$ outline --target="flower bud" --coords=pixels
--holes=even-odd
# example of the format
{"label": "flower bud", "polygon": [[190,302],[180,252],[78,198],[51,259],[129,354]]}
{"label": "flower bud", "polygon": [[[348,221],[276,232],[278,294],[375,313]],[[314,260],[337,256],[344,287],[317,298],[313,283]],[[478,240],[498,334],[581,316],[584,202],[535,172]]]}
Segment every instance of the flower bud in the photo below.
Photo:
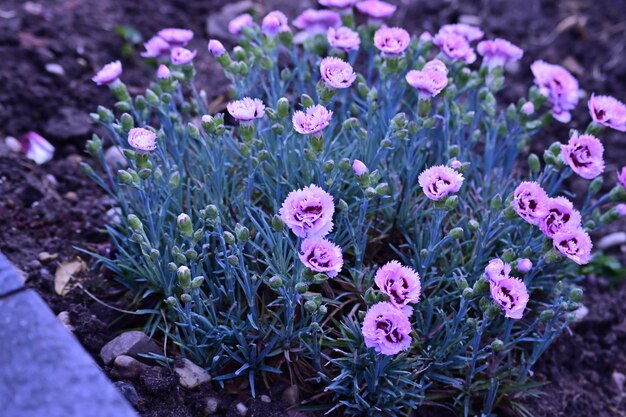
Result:
{"label": "flower bud", "polygon": [[198,254],[196,250],[190,248],[185,251],[184,256],[188,259],[193,261],[194,260],[198,257]]}
{"label": "flower bud", "polygon": [[230,245],[235,244],[236,240],[235,235],[228,231],[224,231],[223,236],[226,243]]}
{"label": "flower bud", "polygon": [[583,289],[578,287],[571,290],[569,296],[571,301],[578,303],[582,301],[583,295]]}
{"label": "flower bud", "polygon": [[168,185],[170,189],[174,189],[178,187],[180,184],[180,174],[178,171],[174,171],[176,172],[173,172],[169,180]]}
{"label": "flower bud", "polygon": [[245,242],[249,239],[250,235],[249,229],[247,227],[240,225],[242,224],[237,223],[235,227],[235,234],[237,237],[238,241],[243,243]]}
{"label": "flower bud", "polygon": [[192,298],[190,294],[184,293],[180,296],[180,298],[183,303],[187,303],[191,302]]}
{"label": "flower bud", "polygon": [[463,228],[459,227],[454,227],[449,233],[450,236],[454,239],[460,239],[463,237],[464,233],[464,232]]}
{"label": "flower bud", "polygon": [[555,314],[554,310],[550,309],[545,309],[547,310],[542,311],[540,315],[540,319],[543,321],[547,321],[553,318]]}
{"label": "flower bud", "polygon": [[212,204],[209,204],[205,209],[206,215],[208,219],[213,220],[217,219],[219,215],[219,214],[218,210],[216,206]]}
{"label": "flower bud", "polygon": [[143,233],[143,226],[141,221],[138,216],[134,214],[130,214],[127,218],[129,225],[133,231],[141,233],[142,231]]}
{"label": "flower bud", "polygon": [[181,234],[187,237],[191,237],[193,233],[193,225],[191,219],[187,214],[183,213],[178,216],[177,220],[177,224]]}
{"label": "flower bud", "polygon": [[602,176],[598,176],[589,183],[589,188],[588,190],[590,195],[592,196],[598,193],[602,187],[603,183],[603,178]]}
{"label": "flower bud", "polygon": [[307,301],[306,301],[304,305],[305,309],[308,313],[314,313],[318,308],[318,304],[311,300]]}
{"label": "flower bud", "polygon": [[375,187],[376,193],[377,195],[382,196],[387,195],[389,192],[389,187],[388,183],[384,182],[379,184]]}
{"label": "flower bud", "polygon": [[468,287],[464,289],[462,294],[465,299],[470,299],[474,297],[474,291],[473,289]]}
{"label": "flower bud", "polygon": [[183,289],[189,288],[191,284],[191,272],[188,267],[183,265],[184,266],[180,266],[177,270],[177,276],[179,284]]}
{"label": "flower bud", "polygon": [[447,197],[444,204],[445,208],[449,210],[453,210],[457,207],[459,200],[458,196],[454,195],[452,195]]}
{"label": "flower bud", "polygon": [[280,232],[284,231],[285,227],[285,225],[283,221],[279,215],[274,215],[272,218],[271,224],[275,231]]}
{"label": "flower bud", "polygon": [[504,345],[503,341],[499,339],[494,339],[491,344],[491,348],[496,352],[500,351],[503,349]]}
{"label": "flower bud", "polygon": [[227,258],[227,262],[232,266],[236,266],[239,264],[239,260],[237,256],[235,255],[229,255]]}
{"label": "flower bud", "polygon": [[339,199],[337,206],[338,210],[343,211],[350,209],[346,201],[342,199]]}
{"label": "flower bud", "polygon": [[480,227],[480,223],[474,219],[470,219],[468,223],[469,228],[471,231],[475,231],[479,229]]}
{"label": "flower bud", "polygon": [[86,149],[88,153],[89,153],[93,156],[97,154],[102,148],[102,141],[98,136],[94,134],[91,139],[87,141],[86,145]]}
{"label": "flower bud", "polygon": [[464,278],[459,278],[456,282],[459,289],[463,290],[467,288],[468,288],[468,283],[466,279]]}
{"label": "flower bud", "polygon": [[204,277],[202,276],[196,276],[191,282],[191,288],[196,289],[200,288],[202,285],[204,281]]}
{"label": "flower bud", "polygon": [[156,262],[158,260],[160,256],[160,252],[156,249],[151,249],[150,252],[149,257],[150,255],[151,260]]}
{"label": "flower bud", "polygon": [[502,198],[500,194],[496,194],[491,200],[490,205],[491,210],[496,211],[497,211],[501,210],[502,206]]}
{"label": "flower bud", "polygon": [[170,306],[174,306],[176,303],[176,298],[172,296],[169,296],[164,300],[166,304]]}
{"label": "flower bud", "polygon": [[186,264],[187,262],[187,258],[181,253],[176,253],[174,256],[175,261],[179,264]]}
{"label": "flower bud", "polygon": [[300,294],[303,294],[307,292],[309,287],[306,283],[302,282],[298,282],[295,286],[296,291]]}
{"label": "flower bud", "polygon": [[528,156],[528,163],[530,171],[536,173],[540,171],[541,167],[540,161],[538,156],[536,154],[532,153]]}
{"label": "flower bud", "polygon": [[305,109],[311,107],[315,104],[313,100],[310,96],[306,94],[302,94],[301,98],[300,100],[302,105]]}
{"label": "flower bud", "polygon": [[351,166],[350,161],[348,158],[342,158],[340,161],[338,166],[341,171],[345,172],[349,170]]}
{"label": "flower bud", "polygon": [[128,171],[124,170],[118,170],[118,178],[120,182],[120,183],[128,185],[132,184],[133,180],[132,176]]}
{"label": "flower bud", "polygon": [[477,280],[473,286],[473,289],[475,293],[480,294],[486,292],[489,288],[489,284],[487,280],[482,277],[481,278]]}
{"label": "flower bud", "polygon": [[313,284],[321,284],[327,280],[328,278],[327,274],[319,273],[313,276],[312,280],[311,280]]}
{"label": "flower bud", "polygon": [[517,257],[517,256],[514,250],[510,248],[507,248],[503,253],[501,257],[505,262],[510,263],[514,261]]}

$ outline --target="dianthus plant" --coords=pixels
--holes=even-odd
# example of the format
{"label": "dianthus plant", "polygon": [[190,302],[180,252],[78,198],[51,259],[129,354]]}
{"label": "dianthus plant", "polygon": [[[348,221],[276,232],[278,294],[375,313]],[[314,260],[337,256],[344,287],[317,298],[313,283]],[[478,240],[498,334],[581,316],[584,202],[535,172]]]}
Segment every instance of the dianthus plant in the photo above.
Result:
{"label": "dianthus plant", "polygon": [[[248,382],[253,395],[278,380],[299,386],[304,405],[345,415],[400,416],[425,405],[453,408],[463,415],[488,415],[504,408],[523,411],[517,400],[533,387],[532,365],[572,320],[581,298],[579,266],[592,261],[591,232],[624,214],[626,169],[618,173],[618,183],[607,195],[600,195],[604,169],[602,135],[604,126],[626,131],[625,105],[610,97],[593,95],[588,103],[593,121],[584,132],[571,131],[568,138],[547,148],[542,158],[524,153],[543,127],[555,120],[566,124],[581,95],[576,79],[562,67],[537,60],[532,66],[535,82],[527,96],[508,106],[497,103],[496,93],[504,87],[504,65],[521,57],[524,51],[504,39],[484,40],[481,29],[461,24],[444,26],[437,34],[416,36],[379,22],[396,7],[373,0],[356,4],[371,19],[358,27],[350,9],[354,2],[325,2],[348,8],[342,12],[309,10],[293,21],[297,34],[280,11],[271,12],[258,26],[248,14],[238,17],[228,26],[240,43],[229,53],[218,40],[210,40],[207,51],[220,63],[233,89],[224,113],[211,112],[202,87],[194,84],[194,51],[184,48],[194,35],[184,29],[165,29],[146,43],[145,56],[158,66],[155,79],[143,95],[132,97],[121,80],[121,63],[108,64],[93,80],[110,87],[117,100],[116,113],[101,107],[93,116],[126,161],[113,169],[104,161],[103,141],[96,136],[87,146],[102,174],[86,165],[86,172],[114,199],[120,220],[107,226],[115,248],[113,259],[98,259],[135,293],[151,333],[167,341],[167,358],[183,355],[209,370],[220,384]],[[574,174],[589,180],[586,192],[576,195],[564,189],[565,180]]]}

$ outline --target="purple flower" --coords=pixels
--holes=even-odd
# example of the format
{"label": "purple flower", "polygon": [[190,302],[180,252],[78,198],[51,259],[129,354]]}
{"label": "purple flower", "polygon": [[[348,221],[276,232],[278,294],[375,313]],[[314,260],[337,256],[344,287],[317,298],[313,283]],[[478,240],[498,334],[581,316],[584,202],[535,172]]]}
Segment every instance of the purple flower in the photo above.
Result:
{"label": "purple flower", "polygon": [[262,101],[256,98],[244,97],[243,99],[231,102],[227,104],[227,111],[236,119],[243,122],[248,122],[258,118],[262,118],[265,113],[265,106]]}
{"label": "purple flower", "polygon": [[439,33],[451,33],[462,37],[469,43],[482,39],[484,35],[483,31],[479,28],[475,26],[470,25],[461,23],[455,24],[449,24],[445,25],[440,28]]}
{"label": "purple flower", "polygon": [[293,127],[298,133],[305,134],[315,134],[320,132],[327,127],[332,117],[333,112],[320,105],[315,105],[306,109],[305,112],[299,111],[294,112],[292,119]]}
{"label": "purple flower", "polygon": [[173,28],[167,28],[159,31],[158,36],[172,46],[185,46],[193,39],[194,35],[192,31],[187,29]]}
{"label": "purple flower", "polygon": [[616,205],[615,209],[618,216],[622,217],[626,216],[626,204],[622,203]]}
{"label": "purple flower", "polygon": [[485,268],[484,274],[487,280],[491,282],[500,280],[508,277],[511,271],[511,266],[501,260],[496,258],[491,260]]}
{"label": "purple flower", "polygon": [[534,113],[535,108],[533,103],[529,101],[530,102],[526,102],[521,108],[521,112],[526,115],[530,115]]}
{"label": "purple flower", "polygon": [[164,40],[164,39],[157,35],[158,36],[154,36],[145,43],[144,44],[145,51],[141,53],[141,56],[147,58],[157,58],[168,53],[170,50],[170,44]]}
{"label": "purple flower", "polygon": [[492,299],[505,311],[505,317],[515,319],[521,319],[523,315],[523,312],[529,300],[529,295],[525,284],[518,278],[508,276],[496,281],[490,281],[490,291]]}
{"label": "purple flower", "polygon": [[626,166],[624,166],[625,167],[622,167],[621,171],[622,172],[618,171],[618,181],[625,189],[626,187]]}
{"label": "purple flower", "polygon": [[171,72],[167,66],[162,64],[158,66],[157,73],[157,79],[161,80],[169,78],[171,76]]}
{"label": "purple flower", "polygon": [[428,42],[432,41],[433,36],[432,35],[430,32],[426,31],[424,31],[419,37],[420,42]]}
{"label": "purple flower", "polygon": [[361,161],[357,159],[355,159],[352,166],[354,174],[359,177],[369,172],[369,170],[367,166]]}
{"label": "purple flower", "polygon": [[547,63],[541,60],[537,60],[531,66],[531,70],[534,76],[534,82],[540,88],[540,92],[546,97],[552,108],[553,117],[557,120],[563,123],[568,123],[571,119],[570,111],[575,108],[579,100],[579,88],[578,81],[566,70],[560,66]]}
{"label": "purple flower", "polygon": [[332,218],[334,213],[335,208],[332,196],[328,193],[316,185],[312,184],[304,188],[290,192],[284,201],[279,211],[282,220],[292,231],[297,237],[311,237],[313,236],[322,237],[326,235],[332,230],[333,226]]}
{"label": "purple flower", "polygon": [[531,260],[527,258],[522,258],[518,260],[517,265],[517,270],[522,273],[525,274],[529,272],[532,268],[533,264]]}
{"label": "purple flower", "polygon": [[228,31],[232,34],[238,36],[242,34],[242,30],[246,27],[252,27],[254,24],[252,16],[247,13],[238,16],[229,22],[228,27]]}
{"label": "purple flower", "polygon": [[212,56],[217,57],[218,57],[222,56],[225,52],[226,51],[223,45],[220,41],[215,39],[211,39],[208,44],[208,49]]}
{"label": "purple flower", "polygon": [[497,39],[479,42],[477,46],[477,52],[484,58],[483,63],[487,65],[491,69],[503,66],[507,63],[516,61],[522,58],[523,54],[523,50],[507,40],[499,38],[495,38]]}
{"label": "purple flower", "polygon": [[332,278],[337,276],[341,270],[343,265],[343,259],[341,249],[333,243],[323,238],[306,238],[301,245],[299,257],[302,263],[308,268],[316,272],[324,273]]}
{"label": "purple flower", "polygon": [[21,150],[25,155],[29,159],[40,165],[51,160],[53,157],[55,149],[53,145],[46,140],[45,138],[33,131],[30,131],[23,135],[20,141]]}
{"label": "purple flower", "polygon": [[108,85],[118,80],[122,73],[122,65],[120,61],[115,61],[106,65],[100,69],[92,79],[97,85]]}
{"label": "purple flower", "polygon": [[185,65],[190,63],[196,55],[198,51],[191,51],[185,48],[181,47],[177,47],[171,50],[171,60],[172,64],[177,65]]}
{"label": "purple flower", "polygon": [[408,48],[410,41],[410,34],[404,29],[396,27],[381,27],[375,32],[374,39],[374,46],[378,49],[385,55],[400,55]]}
{"label": "purple flower", "polygon": [[392,304],[388,302],[380,302],[370,307],[365,316],[362,328],[365,344],[369,348],[373,348],[377,352],[386,355],[394,355],[409,348],[411,344],[412,340],[410,336],[411,330],[411,325],[406,315]]}
{"label": "purple flower", "polygon": [[596,122],[622,132],[626,132],[626,105],[613,97],[609,96],[595,96],[593,93],[588,103],[588,105],[591,117]]}
{"label": "purple flower", "polygon": [[556,234],[562,231],[579,228],[581,224],[581,214],[574,208],[572,203],[565,197],[557,197],[555,198],[549,198],[545,205],[545,215],[539,224],[540,230],[547,236],[551,238]]}
{"label": "purple flower", "polygon": [[435,59],[427,63],[422,70],[412,70],[407,73],[406,80],[413,88],[417,89],[421,98],[429,98],[438,95],[446,86],[448,84],[447,69],[445,65],[442,61]]}
{"label": "purple flower", "polygon": [[590,134],[586,134],[579,136],[575,133],[569,140],[568,145],[561,145],[561,157],[570,167],[575,172],[582,177],[586,179],[592,179],[603,173],[605,166],[603,158],[604,147],[598,138]]}
{"label": "purple flower", "polygon": [[356,7],[358,11],[367,16],[376,20],[381,20],[389,17],[394,14],[397,8],[395,5],[383,1],[377,0],[366,0],[357,2]]}
{"label": "purple flower", "polygon": [[453,32],[440,31],[433,39],[433,42],[441,51],[445,55],[450,59],[457,60],[470,64],[476,60],[476,55],[466,38]]}
{"label": "purple flower", "polygon": [[567,230],[557,233],[553,238],[553,243],[554,249],[575,262],[580,265],[586,264],[590,261],[591,257],[592,242],[590,237],[584,230],[579,228],[580,229]]}
{"label": "purple flower", "polygon": [[412,303],[418,303],[421,293],[421,287],[420,278],[416,271],[408,267],[402,265],[396,260],[389,262],[377,270],[375,278],[375,283],[381,291],[389,297],[391,303],[397,308],[402,309]]}
{"label": "purple flower", "polygon": [[326,33],[330,27],[336,28],[341,26],[341,16],[336,12],[328,10],[322,10],[308,9],[303,12],[293,21],[293,26],[306,32],[300,37],[303,40],[310,36]]}
{"label": "purple flower", "polygon": [[462,185],[464,178],[460,173],[449,167],[439,165],[428,168],[419,175],[418,181],[426,196],[430,199],[436,201],[440,200],[450,194],[458,192]]}
{"label": "purple flower", "polygon": [[327,34],[327,38],[329,43],[331,47],[345,51],[350,51],[359,49],[360,43],[360,38],[358,32],[356,32],[347,27],[343,26],[336,29],[332,27],[328,29]]}
{"label": "purple flower", "polygon": [[150,130],[143,128],[132,128],[128,134],[128,142],[130,146],[139,151],[143,152],[147,152],[154,151],[157,146],[157,135]]}
{"label": "purple flower", "polygon": [[325,7],[333,8],[342,10],[345,9],[350,8],[356,4],[359,0],[318,0],[319,4]]}
{"label": "purple flower", "polygon": [[264,34],[268,36],[273,36],[285,32],[290,32],[291,30],[288,24],[288,19],[284,13],[280,11],[276,10],[269,13],[263,18],[262,23],[262,30]]}
{"label": "purple flower", "polygon": [[323,79],[327,86],[338,89],[349,88],[355,80],[356,76],[351,65],[339,58],[333,57],[326,57],[321,61],[320,68],[320,72]]}
{"label": "purple flower", "polygon": [[511,204],[517,214],[530,224],[538,225],[544,217],[546,213],[546,205],[549,198],[546,192],[538,183],[527,181],[521,183],[514,192],[514,198]]}

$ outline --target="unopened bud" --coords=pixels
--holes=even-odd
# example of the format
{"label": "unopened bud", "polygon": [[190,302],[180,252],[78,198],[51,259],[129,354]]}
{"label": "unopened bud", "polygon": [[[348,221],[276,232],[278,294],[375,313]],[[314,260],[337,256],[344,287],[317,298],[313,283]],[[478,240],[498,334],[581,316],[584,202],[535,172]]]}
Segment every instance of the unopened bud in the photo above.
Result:
{"label": "unopened bud", "polygon": [[192,236],[193,232],[193,227],[191,219],[187,214],[183,213],[178,216],[177,220],[177,224],[180,231],[184,236],[188,237]]}
{"label": "unopened bud", "polygon": [[177,276],[179,284],[183,289],[189,288],[191,284],[191,272],[188,267],[183,265],[184,266],[180,266],[177,270]]}
{"label": "unopened bud", "polygon": [[282,219],[279,215],[274,215],[272,218],[271,224],[275,231],[280,232],[284,231],[285,227],[285,225]]}
{"label": "unopened bud", "polygon": [[282,287],[284,282],[280,276],[273,276],[268,281],[271,288],[276,289]]}
{"label": "unopened bud", "polygon": [[237,237],[238,241],[243,243],[245,242],[249,239],[250,235],[249,229],[247,227],[240,225],[242,224],[237,223],[235,227],[235,234]]}
{"label": "unopened bud", "polygon": [[143,226],[141,221],[138,216],[134,214],[130,214],[127,219],[128,219],[129,226],[130,226],[132,230],[139,233],[143,232]]}
{"label": "unopened bud", "polygon": [[235,255],[229,255],[227,258],[228,263],[232,266],[236,266],[239,264],[239,260],[237,256]]}
{"label": "unopened bud", "polygon": [[224,237],[225,242],[230,245],[235,244],[236,240],[235,235],[232,233],[228,231],[224,231],[223,235]]}

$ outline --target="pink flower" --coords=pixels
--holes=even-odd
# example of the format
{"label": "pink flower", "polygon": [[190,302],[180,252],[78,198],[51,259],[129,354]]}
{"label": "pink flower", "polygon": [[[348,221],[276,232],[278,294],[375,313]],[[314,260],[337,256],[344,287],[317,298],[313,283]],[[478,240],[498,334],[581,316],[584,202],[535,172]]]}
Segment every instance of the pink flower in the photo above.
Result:
{"label": "pink flower", "polygon": [[529,295],[525,284],[518,278],[508,276],[496,281],[490,281],[490,290],[491,296],[495,303],[499,305],[505,312],[505,317],[516,319],[521,319],[523,315],[523,312],[529,300]]}
{"label": "pink flower", "polygon": [[381,27],[375,32],[374,39],[374,46],[378,49],[385,55],[400,55],[408,48],[410,41],[410,34],[404,29],[396,27]]}
{"label": "pink flower", "polygon": [[177,65],[185,65],[190,63],[196,55],[198,51],[191,51],[185,48],[181,47],[177,47],[171,50],[171,60],[172,64]]}
{"label": "pink flower", "polygon": [[102,67],[92,79],[97,85],[108,85],[118,80],[122,73],[122,65],[120,61],[114,61]]}
{"label": "pink flower", "polygon": [[626,187],[626,166],[624,166],[625,167],[622,167],[621,171],[622,172],[618,171],[618,181],[625,189]]}
{"label": "pink flower", "polygon": [[426,196],[430,199],[436,201],[440,200],[450,194],[458,192],[460,189],[464,179],[462,175],[450,167],[440,165],[428,168],[419,175],[418,181]]}
{"label": "pink flower", "polygon": [[147,58],[157,58],[168,53],[170,49],[170,44],[161,37],[157,35],[158,36],[154,36],[145,43],[144,44],[145,51],[141,53],[141,56]]}
{"label": "pink flower", "polygon": [[575,262],[580,265],[586,264],[590,261],[591,257],[592,242],[590,237],[584,230],[579,228],[580,229],[567,230],[557,233],[553,238],[553,243],[554,249]]}
{"label": "pink flower", "polygon": [[192,31],[187,29],[173,28],[167,28],[159,31],[158,36],[164,40],[169,44],[173,46],[185,46],[193,39],[194,35]]}
{"label": "pink flower", "polygon": [[367,166],[361,161],[357,159],[355,159],[352,166],[354,174],[359,177],[369,172],[369,170]]}
{"label": "pink flower", "polygon": [[355,80],[356,76],[351,65],[339,58],[333,57],[326,57],[321,61],[320,68],[320,72],[323,79],[327,86],[338,89],[349,88]]}
{"label": "pink flower", "polygon": [[268,36],[273,36],[285,32],[290,32],[291,30],[288,24],[288,19],[284,13],[280,11],[276,10],[269,13],[263,18],[262,23],[262,30],[264,34]]}
{"label": "pink flower", "polygon": [[147,152],[154,151],[157,146],[157,135],[150,130],[143,128],[132,128],[128,134],[128,142],[130,146],[139,151],[143,152]]}
{"label": "pink flower", "polygon": [[485,268],[485,272],[484,274],[487,280],[491,282],[500,280],[508,277],[511,271],[511,266],[501,260],[496,258],[491,260]]}
{"label": "pink flower", "polygon": [[530,115],[534,113],[535,107],[534,109],[534,104],[531,102],[526,102],[521,108],[521,112],[526,115]]}
{"label": "pink flower", "polygon": [[40,135],[33,131],[30,131],[23,135],[20,141],[21,150],[27,158],[39,165],[43,164],[53,159],[55,149],[53,145]]}
{"label": "pink flower", "polygon": [[421,71],[413,70],[409,71],[405,77],[407,82],[419,92],[421,98],[429,98],[437,95],[448,85],[447,68],[443,62],[435,59],[427,63]]}
{"label": "pink flower", "polygon": [[248,122],[258,118],[262,118],[265,114],[265,106],[262,101],[256,98],[244,97],[243,99],[231,102],[227,104],[227,111],[236,119],[243,122]]}
{"label": "pink flower", "polygon": [[575,108],[579,100],[579,86],[577,80],[566,70],[560,66],[547,63],[541,60],[537,60],[531,66],[531,70],[534,76],[534,82],[539,87],[542,94],[547,97],[548,101],[552,107],[552,113],[554,118],[563,123],[568,123],[571,119],[570,111]]}
{"label": "pink flower", "polygon": [[517,214],[530,224],[539,225],[539,224],[546,214],[546,209],[547,201],[549,198],[546,192],[538,183],[527,181],[521,183],[514,192],[514,198],[511,204]]}
{"label": "pink flower", "polygon": [[322,237],[326,235],[332,230],[333,226],[332,218],[334,213],[335,208],[332,196],[321,188],[313,184],[302,189],[291,191],[284,201],[279,211],[282,220],[292,231],[297,237],[311,237],[313,236]]}
{"label": "pink flower", "polygon": [[316,272],[324,273],[332,278],[337,276],[341,270],[343,265],[343,259],[341,249],[333,243],[323,238],[307,238],[302,242],[299,256],[302,263],[308,268]]}
{"label": "pink flower", "polygon": [[337,12],[328,10],[323,10],[307,9],[302,13],[293,21],[293,25],[297,28],[305,31],[307,36],[326,33],[329,28],[333,27],[335,28],[341,26],[341,17]]}
{"label": "pink flower", "polygon": [[618,216],[622,217],[626,216],[626,204],[622,203],[616,205],[615,209]]}
{"label": "pink flower", "polygon": [[215,39],[211,39],[208,44],[208,50],[211,54],[211,55],[215,57],[219,57],[225,53],[225,49],[223,45],[220,41]]}
{"label": "pink flower", "polygon": [[171,72],[167,66],[162,64],[158,66],[157,73],[157,79],[161,80],[169,78],[171,76]]}
{"label": "pink flower", "polygon": [[319,4],[326,7],[338,9],[346,9],[351,7],[355,5],[359,0],[319,0]]}
{"label": "pink flower", "polygon": [[377,0],[365,0],[357,3],[356,6],[357,10],[363,14],[368,16],[373,19],[380,20],[387,18],[394,14],[397,8],[395,5],[383,1]]}
{"label": "pink flower", "polygon": [[522,58],[523,54],[523,50],[507,40],[499,38],[493,40],[483,41],[477,44],[477,52],[484,58],[483,63],[487,65],[490,69],[503,66],[507,63],[516,61]]}
{"label": "pink flower", "polygon": [[588,103],[588,105],[591,117],[596,122],[622,132],[626,132],[626,105],[613,97],[609,96],[595,96],[593,93]]}
{"label": "pink flower", "polygon": [[229,33],[237,36],[241,35],[244,28],[247,27],[252,27],[254,24],[253,19],[251,15],[246,13],[236,17],[228,23],[228,29]]}
{"label": "pink flower", "polygon": [[450,167],[456,170],[457,170],[463,167],[463,163],[461,161],[457,160],[453,160],[450,164]]}
{"label": "pink flower", "polygon": [[533,264],[531,260],[527,258],[522,258],[518,260],[517,265],[517,270],[522,273],[525,274],[529,272],[532,268]]}
{"label": "pink flower", "polygon": [[419,40],[422,42],[428,42],[432,41],[433,36],[432,35],[430,32],[426,31],[425,31],[419,36]]}
{"label": "pink flower", "polygon": [[557,197],[555,198],[548,198],[544,207],[545,211],[545,215],[539,224],[540,230],[547,236],[551,238],[556,234],[562,231],[569,230],[580,227],[581,223],[581,214],[574,208],[572,203],[565,197]]}
{"label": "pink flower", "polygon": [[394,355],[409,348],[411,344],[412,340],[410,336],[411,330],[411,325],[409,320],[406,315],[392,304],[388,302],[380,302],[370,307],[365,316],[362,328],[365,344],[368,348],[372,348],[377,352],[386,355]]}
{"label": "pink flower", "polygon": [[484,35],[483,31],[479,28],[475,26],[470,25],[461,23],[455,24],[449,24],[445,25],[440,28],[439,33],[451,33],[456,35],[461,36],[469,43],[482,39]]}
{"label": "pink flower", "polygon": [[298,133],[305,134],[315,134],[320,132],[329,125],[333,112],[320,105],[315,105],[304,110],[307,112],[299,111],[294,112],[292,119],[293,127]]}
{"label": "pink flower", "polygon": [[605,166],[603,158],[604,147],[598,138],[590,134],[586,134],[579,136],[575,133],[569,140],[568,145],[561,145],[561,157],[571,168],[575,172],[582,177],[586,179],[592,179],[603,173]]}
{"label": "pink flower", "polygon": [[360,38],[358,32],[356,32],[347,27],[343,26],[336,29],[332,27],[328,29],[327,36],[328,41],[331,47],[345,51],[350,51],[359,49],[360,43]]}
{"label": "pink flower", "polygon": [[416,271],[411,268],[402,265],[396,260],[389,262],[377,270],[375,278],[375,282],[379,289],[389,297],[391,303],[397,308],[402,309],[412,303],[418,303],[421,293],[421,287],[420,278]]}
{"label": "pink flower", "polygon": [[445,55],[450,59],[457,60],[470,64],[476,60],[476,55],[474,51],[467,40],[462,36],[452,32],[444,32],[440,31],[433,39],[433,42],[441,51]]}

